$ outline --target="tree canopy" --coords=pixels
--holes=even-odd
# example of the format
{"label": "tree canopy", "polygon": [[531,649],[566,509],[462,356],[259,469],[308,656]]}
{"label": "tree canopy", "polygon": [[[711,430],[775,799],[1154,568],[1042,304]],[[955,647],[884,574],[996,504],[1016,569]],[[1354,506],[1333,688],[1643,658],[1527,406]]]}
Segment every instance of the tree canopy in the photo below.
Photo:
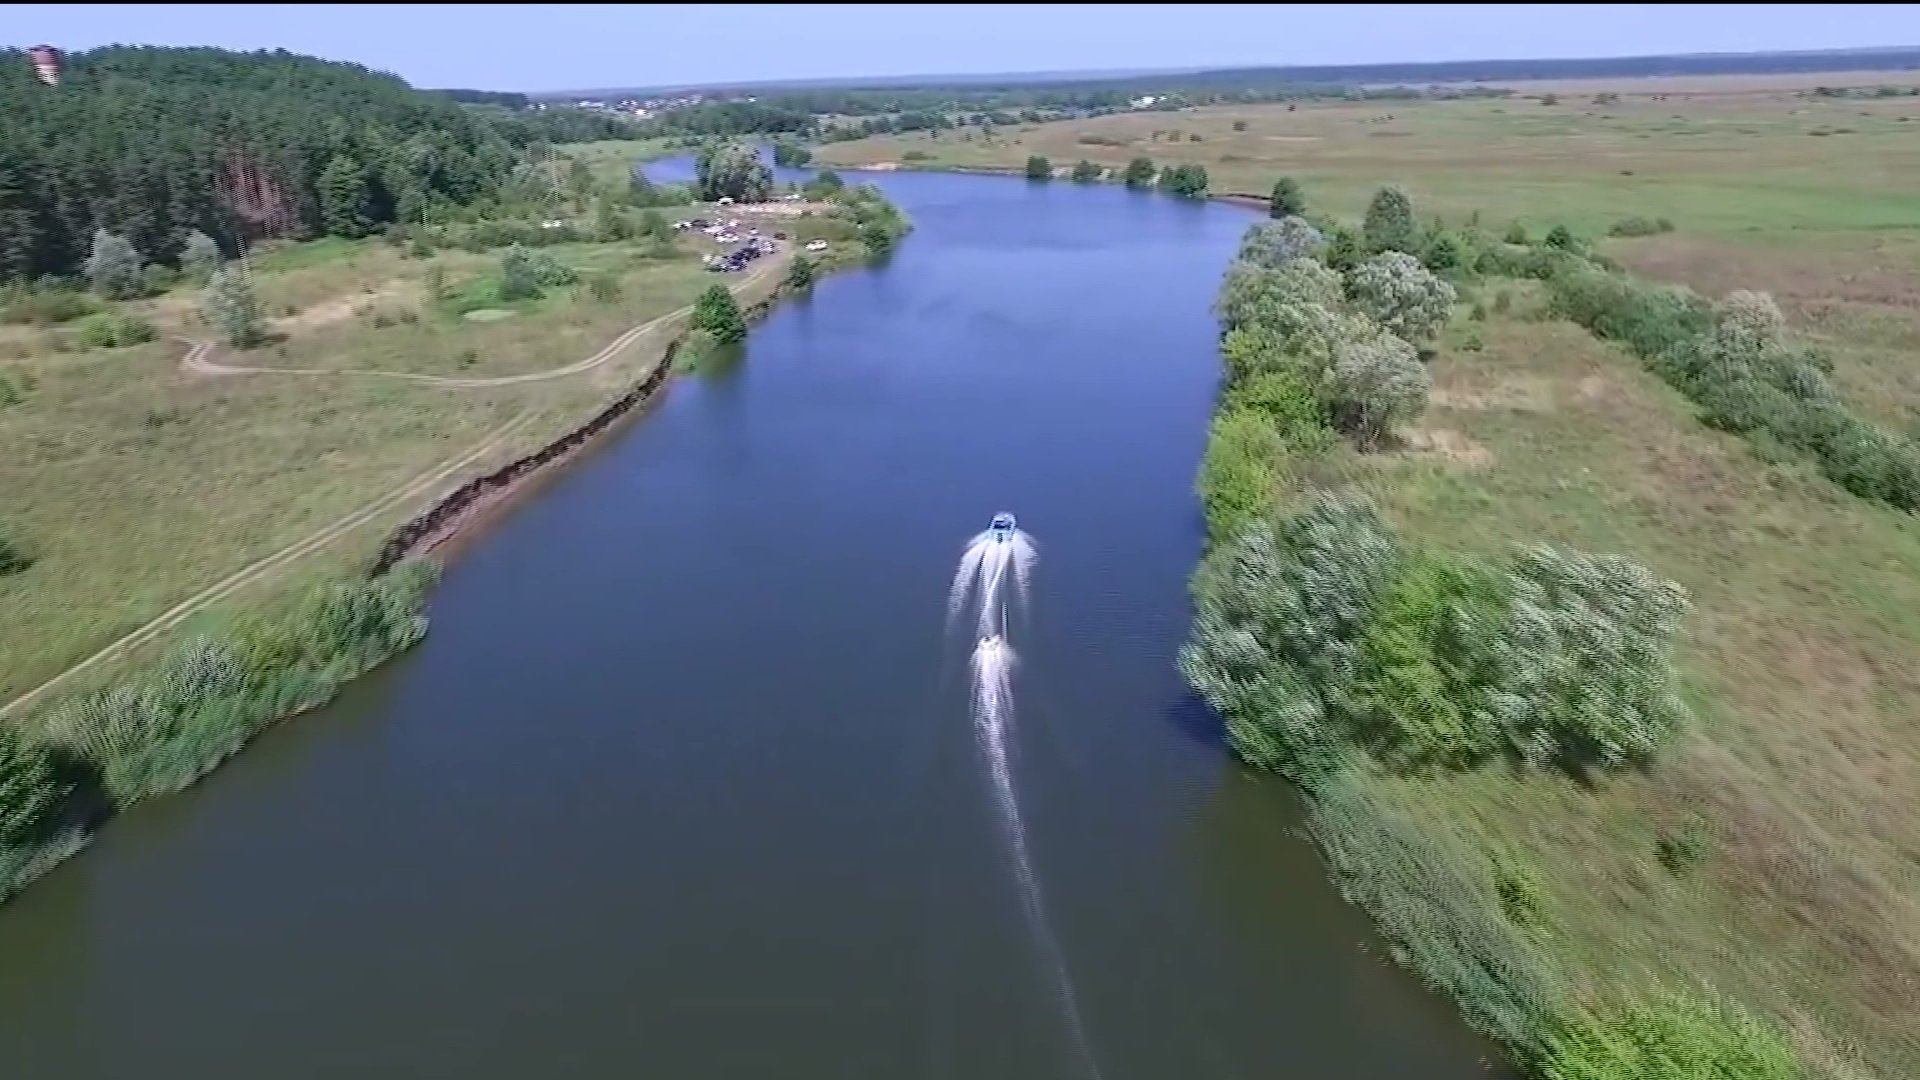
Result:
{"label": "tree canopy", "polygon": [[522,148],[558,136],[600,138],[617,133],[625,122],[608,116],[575,117],[576,109],[518,113],[498,105],[468,106],[368,68],[274,51],[239,53],[214,48],[110,47],[71,54],[59,87],[38,84],[23,51],[0,49],[0,226],[0,280],[79,274],[97,229],[108,229],[150,260],[175,264],[195,230],[234,250],[236,239],[368,231],[398,220],[415,220],[431,208],[466,205],[496,193],[511,174]]}
{"label": "tree canopy", "polygon": [[697,185],[698,197],[713,202],[723,197],[742,202],[761,202],[771,197],[773,186],[771,169],[762,161],[753,145],[738,141],[720,141],[704,145],[696,155]]}

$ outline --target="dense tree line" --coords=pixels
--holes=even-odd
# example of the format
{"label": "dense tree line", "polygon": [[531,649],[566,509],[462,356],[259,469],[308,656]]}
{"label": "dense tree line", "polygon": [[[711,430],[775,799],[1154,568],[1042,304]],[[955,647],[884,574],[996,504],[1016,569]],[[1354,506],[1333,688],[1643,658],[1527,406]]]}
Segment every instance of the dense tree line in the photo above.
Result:
{"label": "dense tree line", "polygon": [[242,237],[356,235],[395,221],[413,221],[490,196],[511,176],[521,151],[539,141],[608,137],[628,130],[618,118],[576,110],[512,111],[497,105],[463,106],[443,93],[417,91],[400,79],[353,65],[276,52],[236,53],[212,48],[115,47],[73,54],[57,88],[37,83],[24,52],[0,49],[0,54],[0,206],[0,281],[79,274],[99,228],[127,240],[145,260],[176,264],[190,236],[199,231],[231,253]]}
{"label": "dense tree line", "polygon": [[787,102],[772,104],[750,101],[713,101],[665,112],[643,123],[642,132],[649,136],[727,136],[806,132],[814,127],[814,113]]}
{"label": "dense tree line", "polygon": [[529,146],[540,143],[562,143],[634,138],[643,133],[640,123],[624,115],[603,110],[566,107],[550,107],[540,110],[517,110],[494,105],[470,105],[467,109],[514,146]]}
{"label": "dense tree line", "polygon": [[528,109],[531,103],[529,96],[523,93],[452,88],[429,91],[444,96],[462,104],[495,105],[510,109]]}

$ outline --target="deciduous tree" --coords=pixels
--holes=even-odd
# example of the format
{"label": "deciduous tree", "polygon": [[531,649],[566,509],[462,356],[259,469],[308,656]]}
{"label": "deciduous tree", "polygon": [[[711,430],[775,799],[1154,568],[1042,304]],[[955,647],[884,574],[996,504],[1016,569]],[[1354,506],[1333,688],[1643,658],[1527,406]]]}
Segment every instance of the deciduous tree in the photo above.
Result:
{"label": "deciduous tree", "polygon": [[1348,291],[1358,309],[1391,332],[1412,341],[1429,341],[1449,319],[1456,296],[1453,286],[1436,276],[1411,255],[1398,251],[1389,251],[1375,256],[1355,268],[1348,276]]}
{"label": "deciduous tree", "polygon": [[707,288],[697,300],[692,316],[692,327],[708,334],[720,345],[738,344],[746,338],[748,330],[743,314],[731,292],[723,286],[717,284]]}
{"label": "deciduous tree", "polygon": [[265,327],[250,277],[241,263],[229,263],[214,272],[208,284],[204,315],[229,345],[238,348],[251,348],[265,341]]}
{"label": "deciduous tree", "polygon": [[138,297],[144,290],[144,259],[126,238],[102,228],[94,231],[91,250],[85,264],[85,271],[94,291],[105,299],[122,300]]}
{"label": "deciduous tree", "polygon": [[1290,176],[1283,176],[1274,183],[1270,200],[1270,217],[1278,219],[1305,214],[1306,208],[1304,194],[1296,180]]}
{"label": "deciduous tree", "polygon": [[1397,187],[1389,186],[1380,189],[1369,203],[1363,222],[1363,234],[1367,248],[1370,252],[1396,251],[1411,252],[1417,240],[1417,230],[1412,203],[1406,193]]}

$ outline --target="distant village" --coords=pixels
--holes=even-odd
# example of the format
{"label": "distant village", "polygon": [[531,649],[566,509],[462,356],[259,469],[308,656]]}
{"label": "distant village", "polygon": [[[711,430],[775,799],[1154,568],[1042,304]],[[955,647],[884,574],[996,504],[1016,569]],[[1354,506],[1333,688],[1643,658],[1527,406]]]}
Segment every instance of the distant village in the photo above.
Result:
{"label": "distant village", "polygon": [[[706,95],[692,93],[675,97],[640,99],[623,99],[616,101],[588,99],[558,102],[534,102],[530,107],[535,110],[543,110],[550,107],[561,107],[620,113],[630,115],[637,119],[646,119],[664,112],[695,106],[706,100]],[[747,97],[738,100],[753,102],[755,98]]]}

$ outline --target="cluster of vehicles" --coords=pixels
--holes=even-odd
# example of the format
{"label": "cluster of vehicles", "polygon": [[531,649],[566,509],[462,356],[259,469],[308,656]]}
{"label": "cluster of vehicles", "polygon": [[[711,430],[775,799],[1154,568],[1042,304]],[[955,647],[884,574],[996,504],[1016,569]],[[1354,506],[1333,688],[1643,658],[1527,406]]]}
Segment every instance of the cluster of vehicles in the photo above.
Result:
{"label": "cluster of vehicles", "polygon": [[737,272],[754,260],[773,253],[777,250],[776,242],[770,239],[753,237],[740,247],[724,255],[708,255],[706,261],[707,269],[712,272]]}
{"label": "cluster of vehicles", "polygon": [[702,218],[691,218],[675,222],[673,227],[678,231],[698,230],[717,243],[727,245],[738,244],[742,245],[722,255],[708,254],[705,259],[706,268],[711,272],[737,272],[754,260],[777,251],[777,241],[785,238],[785,234],[777,233],[771,238],[762,236],[758,228],[747,228],[742,244],[741,223],[737,220],[713,220]]}
{"label": "cluster of vehicles", "polygon": [[[677,231],[697,230],[718,244],[739,246],[724,254],[709,254],[703,258],[709,272],[738,272],[754,260],[778,251],[778,242],[789,238],[785,232],[774,232],[771,237],[763,236],[759,228],[745,228],[743,237],[742,223],[737,219],[713,219],[695,217],[676,221],[672,227]],[[827,250],[827,240],[815,239],[805,245],[805,251],[816,253]]]}

